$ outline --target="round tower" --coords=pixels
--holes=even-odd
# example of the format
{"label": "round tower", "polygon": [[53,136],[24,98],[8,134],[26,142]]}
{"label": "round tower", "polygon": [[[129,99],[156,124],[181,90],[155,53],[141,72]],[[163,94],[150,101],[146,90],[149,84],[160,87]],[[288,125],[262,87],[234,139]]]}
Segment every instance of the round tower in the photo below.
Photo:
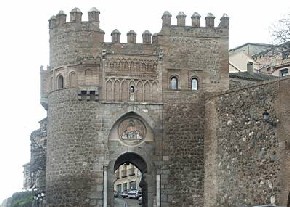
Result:
{"label": "round tower", "polygon": [[[99,12],[96,8],[92,8],[88,13],[88,21],[82,21],[82,12],[77,8],[71,9],[69,21],[66,20],[67,15],[62,11],[55,16],[52,16],[49,21],[50,49],[50,65],[48,69],[41,71],[42,81],[42,86],[46,93],[42,93],[47,111],[48,124],[47,131],[46,198],[46,202],[47,206],[88,206],[102,206],[102,196],[96,197],[102,194],[102,189],[91,189],[91,186],[103,186],[103,170],[100,168],[94,168],[93,164],[97,162],[96,158],[102,159],[105,155],[101,138],[99,138],[98,132],[101,126],[101,119],[97,116],[99,108],[98,98],[100,85],[100,70],[102,50],[104,39],[104,32],[99,27]],[[94,197],[89,197],[92,193]]]}

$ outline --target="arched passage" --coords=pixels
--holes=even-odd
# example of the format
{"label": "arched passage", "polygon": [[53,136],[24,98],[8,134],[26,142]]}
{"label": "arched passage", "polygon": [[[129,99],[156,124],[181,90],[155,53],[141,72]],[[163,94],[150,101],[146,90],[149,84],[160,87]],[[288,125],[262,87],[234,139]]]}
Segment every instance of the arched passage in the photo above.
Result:
{"label": "arched passage", "polygon": [[140,171],[142,175],[142,178],[140,182],[139,186],[142,190],[142,207],[149,206],[147,205],[148,201],[148,184],[146,178],[147,168],[147,164],[142,157],[135,153],[131,152],[127,152],[117,157],[119,158],[115,161],[114,168],[114,173],[121,165],[125,164],[129,164],[130,163],[137,167]]}
{"label": "arched passage", "polygon": [[147,165],[143,158],[137,154],[133,152],[127,152],[117,157],[119,158],[115,161],[114,170],[114,171],[118,169],[120,165],[124,164],[125,163],[131,163],[137,167],[141,172],[142,173],[147,173]]}
{"label": "arched passage", "polygon": [[[152,206],[156,199],[156,169],[154,159],[155,161],[155,143],[154,134],[152,128],[152,126],[147,123],[153,124],[150,119],[145,119],[140,115],[134,112],[129,112],[120,116],[112,126],[108,140],[108,164],[106,168],[107,170],[108,205],[114,206],[114,190],[119,189],[121,183],[121,187],[124,191],[124,186],[117,177],[122,175],[121,171],[129,169],[133,166],[140,170],[141,177],[138,178],[139,186],[136,181],[137,190],[142,190],[142,200],[143,202],[142,207]],[[131,187],[126,189],[132,188],[129,180],[125,185]],[[117,182],[115,188],[114,187],[114,182]],[[121,166],[123,168],[115,171]],[[123,166],[127,164],[127,167]]]}

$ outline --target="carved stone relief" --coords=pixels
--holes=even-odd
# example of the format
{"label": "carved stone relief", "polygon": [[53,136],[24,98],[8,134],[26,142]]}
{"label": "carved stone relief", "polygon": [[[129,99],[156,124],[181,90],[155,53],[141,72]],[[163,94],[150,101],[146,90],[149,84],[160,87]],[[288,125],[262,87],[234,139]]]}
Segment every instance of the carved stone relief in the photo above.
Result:
{"label": "carved stone relief", "polygon": [[126,144],[131,145],[135,145],[140,143],[145,139],[146,133],[146,128],[144,124],[143,124],[141,120],[134,118],[128,118],[119,123],[118,132],[120,140]]}

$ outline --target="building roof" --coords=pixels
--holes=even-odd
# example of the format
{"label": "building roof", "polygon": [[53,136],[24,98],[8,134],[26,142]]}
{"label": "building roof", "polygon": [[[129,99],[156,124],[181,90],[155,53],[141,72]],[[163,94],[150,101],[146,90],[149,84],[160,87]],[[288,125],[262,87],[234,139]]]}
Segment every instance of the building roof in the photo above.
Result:
{"label": "building roof", "polygon": [[263,46],[261,47],[265,46],[263,47],[274,46],[272,44],[262,43],[246,43],[242,45],[241,45],[229,50],[230,51],[236,50],[247,46],[249,45],[256,46]]}
{"label": "building roof", "polygon": [[277,77],[272,75],[263,74],[259,73],[253,73],[246,71],[247,72],[230,73],[229,72],[229,77],[232,78],[237,78],[245,80],[258,81],[265,81],[277,79]]}

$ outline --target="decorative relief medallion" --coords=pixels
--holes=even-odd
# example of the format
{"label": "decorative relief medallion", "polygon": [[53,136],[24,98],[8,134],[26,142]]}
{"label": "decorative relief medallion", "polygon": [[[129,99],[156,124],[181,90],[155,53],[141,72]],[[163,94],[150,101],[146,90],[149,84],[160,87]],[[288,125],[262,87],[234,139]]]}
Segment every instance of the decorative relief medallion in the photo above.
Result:
{"label": "decorative relief medallion", "polygon": [[146,135],[146,128],[144,124],[138,119],[134,118],[130,118],[123,120],[119,125],[118,131],[121,142],[122,141],[125,143],[130,145],[134,145],[138,144],[143,141]]}

